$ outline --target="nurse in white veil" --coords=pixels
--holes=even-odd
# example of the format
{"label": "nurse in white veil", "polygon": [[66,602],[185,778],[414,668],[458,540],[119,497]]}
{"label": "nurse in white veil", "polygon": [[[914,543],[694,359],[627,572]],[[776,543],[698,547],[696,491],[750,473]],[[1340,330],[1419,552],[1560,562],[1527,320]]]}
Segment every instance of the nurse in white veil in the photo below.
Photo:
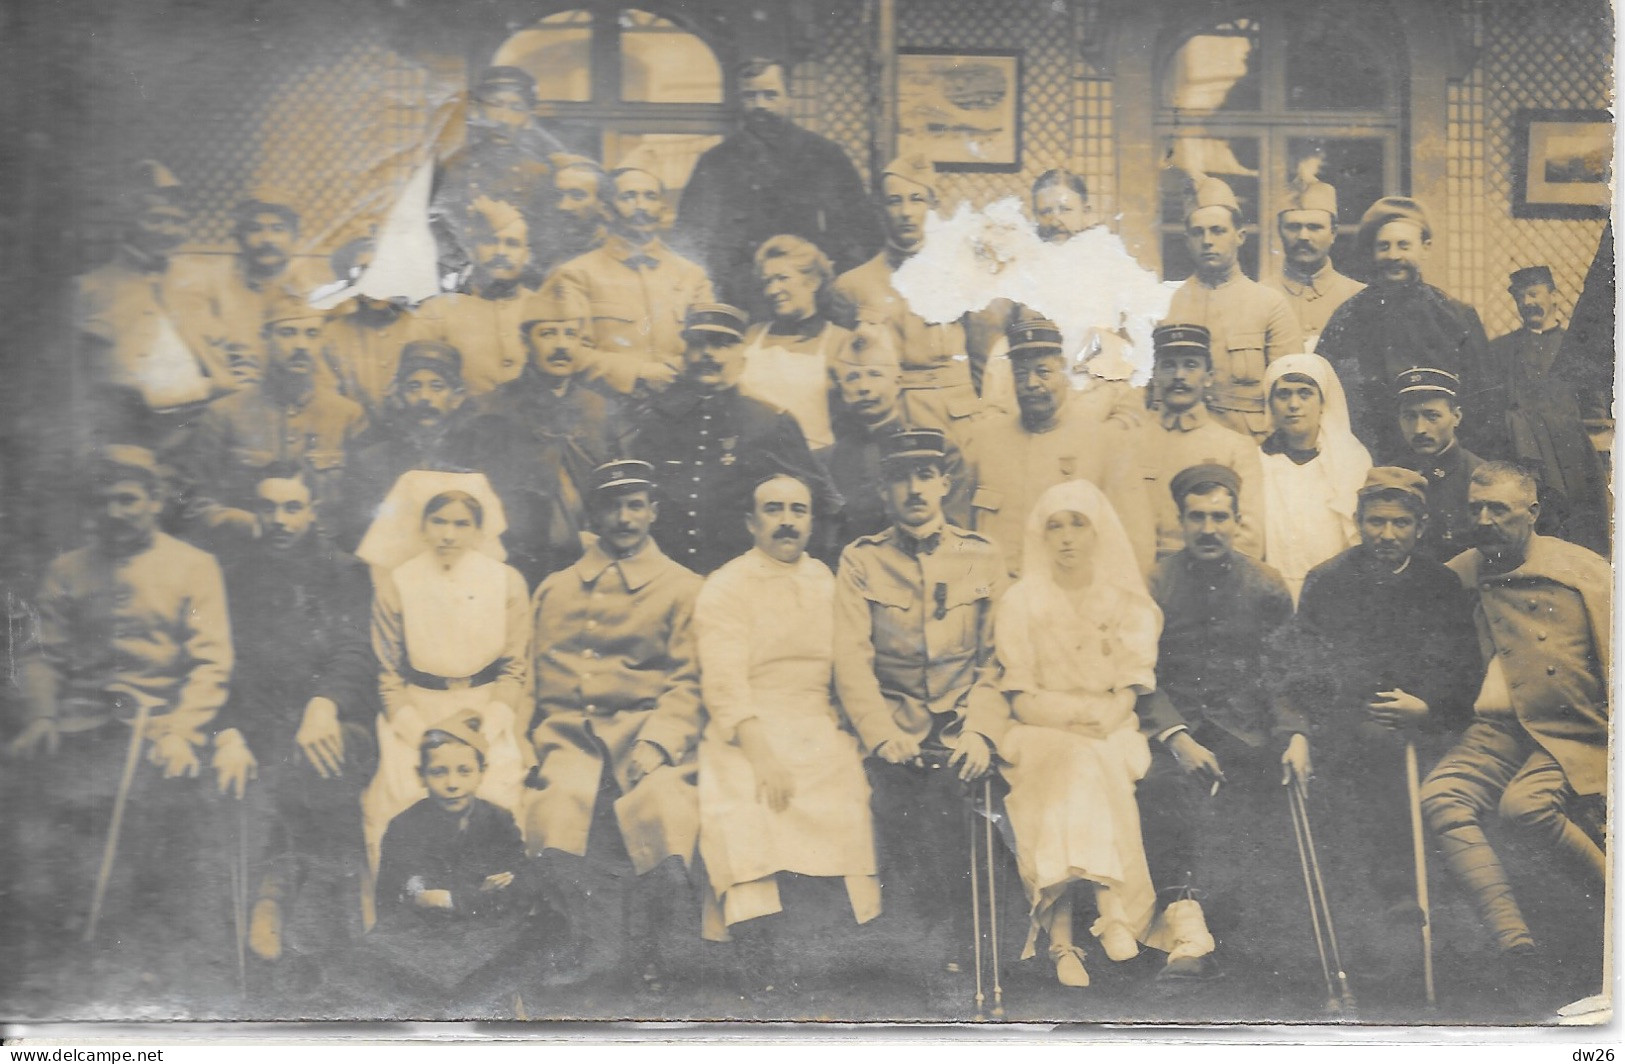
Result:
{"label": "nurse in white veil", "polygon": [[1113,961],[1135,956],[1153,918],[1154,896],[1141,838],[1134,786],[1150,765],[1150,753],[1133,708],[1138,697],[1152,690],[1162,615],[1146,589],[1131,546],[1111,505],[1093,484],[1080,480],[1058,484],[1041,495],[1026,525],[1024,574],[999,603],[995,628],[1000,678],[1014,721],[997,742],[1010,790],[1006,803],[1021,875],[1032,905],[1032,926],[1024,956],[1033,955],[1039,929],[1047,932],[1059,982],[1071,986],[1089,985],[1083,950],[1074,943],[1072,916],[1078,892],[1092,889],[1099,917],[1091,929]]}
{"label": "nurse in white veil", "polygon": [[361,798],[369,859],[376,870],[379,846],[390,819],[427,795],[417,771],[420,739],[430,724],[463,710],[479,712],[490,749],[478,796],[517,814],[527,763],[520,707],[525,705],[531,623],[528,590],[522,575],[505,564],[500,536],[506,525],[501,504],[483,474],[413,470],[403,475],[390,492],[356,554],[373,567],[372,640],[380,665],[379,682],[384,711],[378,719],[379,769]]}

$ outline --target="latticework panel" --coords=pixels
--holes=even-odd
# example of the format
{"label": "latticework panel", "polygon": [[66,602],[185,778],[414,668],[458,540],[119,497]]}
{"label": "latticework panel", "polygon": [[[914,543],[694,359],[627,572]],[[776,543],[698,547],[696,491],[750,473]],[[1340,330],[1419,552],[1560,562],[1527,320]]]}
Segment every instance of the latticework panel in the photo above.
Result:
{"label": "latticework panel", "polygon": [[1505,289],[1507,274],[1520,266],[1548,263],[1559,285],[1560,305],[1566,312],[1577,295],[1600,238],[1603,222],[1587,220],[1533,220],[1512,218],[1513,119],[1519,108],[1596,109],[1610,105],[1612,22],[1606,6],[1593,0],[1504,0],[1491,8],[1485,26],[1484,47],[1471,89],[1481,95],[1482,106],[1451,115],[1451,144],[1482,142],[1483,176],[1466,182],[1464,202],[1478,211],[1483,247],[1460,280],[1460,296],[1478,305],[1491,336],[1516,328],[1519,319]]}
{"label": "latticework panel", "polygon": [[809,116],[807,126],[834,141],[844,149],[866,181],[869,177],[872,120],[866,60],[873,47],[867,36],[870,31],[865,21],[863,0],[843,0],[829,4],[820,12],[819,25],[821,42],[816,114]]}

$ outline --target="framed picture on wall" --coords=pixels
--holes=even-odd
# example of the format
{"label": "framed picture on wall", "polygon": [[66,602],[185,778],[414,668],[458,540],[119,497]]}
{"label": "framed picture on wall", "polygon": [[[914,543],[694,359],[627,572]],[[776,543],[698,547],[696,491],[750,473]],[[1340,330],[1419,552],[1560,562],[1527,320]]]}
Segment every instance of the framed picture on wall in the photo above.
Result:
{"label": "framed picture on wall", "polygon": [[1546,110],[1522,109],[1513,115],[1513,217],[1536,219],[1606,219],[1611,199],[1610,181],[1615,133],[1609,112],[1600,110]]}
{"label": "framed picture on wall", "polygon": [[1020,170],[1021,136],[1021,53],[1009,50],[953,49],[900,49],[898,58],[897,87],[898,144],[900,153],[921,152],[943,171],[982,172],[1016,172]]}

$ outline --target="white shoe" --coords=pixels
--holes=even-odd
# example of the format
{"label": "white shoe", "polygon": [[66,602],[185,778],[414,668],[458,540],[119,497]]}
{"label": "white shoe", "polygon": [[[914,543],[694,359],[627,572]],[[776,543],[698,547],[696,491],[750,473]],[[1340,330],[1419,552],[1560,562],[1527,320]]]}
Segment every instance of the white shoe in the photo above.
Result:
{"label": "white shoe", "polygon": [[1082,988],[1090,986],[1090,977],[1083,963],[1084,951],[1076,946],[1066,947],[1051,945],[1049,949],[1049,956],[1055,964],[1058,982],[1064,986]]}
{"label": "white shoe", "polygon": [[1100,930],[1097,935],[1108,958],[1115,962],[1122,962],[1135,958],[1139,953],[1140,947],[1136,938],[1122,922],[1114,921]]}
{"label": "white shoe", "polygon": [[1187,898],[1169,904],[1164,911],[1163,917],[1174,942],[1168,953],[1169,964],[1179,960],[1195,960],[1212,953],[1216,945],[1207,927],[1202,909],[1194,899]]}

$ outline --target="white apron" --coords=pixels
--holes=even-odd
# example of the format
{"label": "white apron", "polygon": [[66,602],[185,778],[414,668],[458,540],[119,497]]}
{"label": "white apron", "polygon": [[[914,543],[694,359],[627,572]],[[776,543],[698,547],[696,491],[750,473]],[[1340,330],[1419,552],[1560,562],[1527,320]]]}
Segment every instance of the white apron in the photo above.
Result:
{"label": "white apron", "polygon": [[834,441],[829,412],[830,357],[835,328],[826,324],[819,338],[817,350],[812,353],[797,351],[777,343],[769,343],[771,336],[765,328],[747,345],[739,387],[744,394],[786,409],[796,418],[810,449],[816,451],[832,446]]}

